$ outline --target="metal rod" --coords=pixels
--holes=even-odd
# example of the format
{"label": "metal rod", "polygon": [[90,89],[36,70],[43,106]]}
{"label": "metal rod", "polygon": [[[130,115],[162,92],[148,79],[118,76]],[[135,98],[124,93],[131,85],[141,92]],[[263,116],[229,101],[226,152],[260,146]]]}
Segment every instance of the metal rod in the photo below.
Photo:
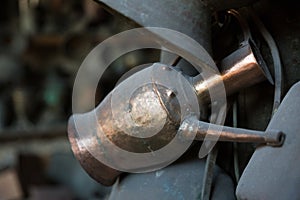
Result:
{"label": "metal rod", "polygon": [[[281,131],[275,130],[269,130],[265,132],[261,131],[252,130],[239,128],[232,128],[232,127],[216,125],[201,121],[188,121],[192,119],[187,119],[181,124],[183,124],[180,128],[181,134],[182,132],[186,138],[190,137],[190,132],[187,130],[191,130],[189,125],[197,123],[197,131],[196,135],[194,139],[201,141],[205,139],[210,140],[214,140],[230,142],[239,142],[243,143],[244,142],[263,143],[272,146],[282,146],[284,139],[284,135]],[[191,120],[196,120],[195,118]]]}
{"label": "metal rod", "polygon": [[[236,181],[237,182],[239,181],[240,175],[239,164],[238,149],[238,145],[235,141],[233,144],[233,152],[234,166],[234,170]],[[235,127],[236,128],[238,123],[237,120],[238,116],[237,118],[238,113],[236,112],[238,112],[237,105],[237,100],[235,100],[233,104],[232,115],[233,113],[233,127]]]}
{"label": "metal rod", "polygon": [[202,185],[201,200],[209,200],[211,195],[212,186],[213,182],[214,171],[219,149],[218,145],[216,145],[211,151],[208,155],[206,159],[206,162],[204,174]]}
{"label": "metal rod", "polygon": [[255,13],[255,11],[254,10],[250,8],[250,14],[253,20],[264,39],[268,45],[272,56],[273,62],[275,84],[274,97],[273,108],[272,115],[274,115],[276,111],[277,111],[281,101],[282,91],[283,80],[282,79],[282,67],[281,60],[278,48],[276,43],[272,36],[265,26]]}

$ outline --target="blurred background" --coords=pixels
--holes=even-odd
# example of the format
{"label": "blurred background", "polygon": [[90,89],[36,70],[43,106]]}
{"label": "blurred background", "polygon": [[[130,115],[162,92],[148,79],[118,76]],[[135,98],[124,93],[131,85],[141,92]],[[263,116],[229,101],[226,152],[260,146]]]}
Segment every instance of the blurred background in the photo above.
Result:
{"label": "blurred background", "polygon": [[[0,8],[0,199],[65,199],[105,199],[111,188],[102,186],[89,177],[83,170],[72,154],[66,131],[68,118],[71,114],[72,99],[71,101],[73,83],[78,69],[86,56],[98,43],[117,33],[136,26],[118,18],[105,11],[96,3],[91,0],[2,0]],[[98,103],[110,91],[121,76],[131,68],[140,64],[158,61],[159,52],[152,50],[144,50],[127,54],[119,58],[108,68],[100,81],[96,97],[85,96],[81,101],[84,106],[84,98],[95,98]],[[86,112],[93,108],[85,107]]]}

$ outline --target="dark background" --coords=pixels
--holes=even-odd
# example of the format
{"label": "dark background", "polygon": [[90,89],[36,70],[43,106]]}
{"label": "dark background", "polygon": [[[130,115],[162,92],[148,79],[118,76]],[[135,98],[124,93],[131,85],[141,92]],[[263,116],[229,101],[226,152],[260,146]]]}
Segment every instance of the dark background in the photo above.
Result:
{"label": "dark background", "polygon": [[[110,189],[102,186],[89,177],[80,166],[72,154],[66,131],[68,117],[72,114],[72,87],[78,68],[88,53],[100,42],[117,33],[135,27],[133,25],[114,17],[103,9],[96,3],[91,0],[3,0],[0,7],[0,199],[104,199]],[[98,103],[113,87],[120,76],[134,66],[157,60],[158,53],[151,50],[128,53],[114,62],[106,71],[100,82],[96,97],[84,96],[82,102],[86,98],[95,98]],[[85,107],[86,111],[93,109]]]}

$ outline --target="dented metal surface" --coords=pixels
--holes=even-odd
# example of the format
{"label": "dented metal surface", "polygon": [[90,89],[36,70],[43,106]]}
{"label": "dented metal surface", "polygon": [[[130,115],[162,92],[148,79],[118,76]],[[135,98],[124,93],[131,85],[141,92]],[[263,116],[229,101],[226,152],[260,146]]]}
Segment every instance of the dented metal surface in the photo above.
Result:
{"label": "dented metal surface", "polygon": [[[121,89],[112,91],[101,103],[96,109],[96,114],[98,118],[97,122],[91,123],[87,118],[87,122],[92,126],[97,126],[101,127],[101,131],[94,138],[87,138],[84,146],[82,143],[83,139],[78,136],[78,130],[76,130],[76,125],[72,117],[69,121],[69,136],[74,153],[80,161],[83,167],[94,178],[98,181],[106,185],[111,185],[115,180],[119,174],[118,170],[111,169],[101,163],[91,155],[87,148],[91,149],[96,149],[99,145],[98,140],[101,141],[101,145],[105,148],[105,151],[113,151],[113,149],[106,148],[111,142],[115,145],[127,151],[137,153],[146,153],[154,151],[163,147],[169,143],[175,136],[181,120],[181,108],[178,101],[176,93],[176,89],[180,90],[180,88],[173,88],[171,89],[156,83],[154,76],[153,82],[143,85],[137,87],[131,95],[129,101],[121,99],[122,95],[117,95],[118,91],[126,95],[128,91]],[[179,73],[174,70],[167,70],[167,66],[157,64],[153,67],[158,69],[158,74],[167,73],[171,74],[163,80],[167,81],[168,77],[173,79],[168,81],[171,83],[178,80],[173,78]],[[129,83],[134,83],[136,79],[133,77],[139,77],[143,70],[129,78]],[[109,159],[113,162],[119,162],[111,158],[107,158],[104,154],[109,152],[99,152],[104,159]],[[143,137],[143,134],[147,134],[154,131],[155,135],[148,137]],[[188,88],[182,85],[176,87]],[[193,91],[192,87],[188,85],[191,91]],[[117,99],[116,106],[113,101]],[[186,79],[184,83],[189,84]],[[93,170],[98,167],[98,171]],[[119,88],[123,85],[118,85]]]}
{"label": "dented metal surface", "polygon": [[[106,140],[100,137],[105,136],[116,145],[121,148],[131,152],[142,153],[150,152],[159,149],[169,143],[175,136],[180,125],[182,114],[179,112],[183,109],[179,105],[176,93],[171,91],[177,88],[170,89],[156,84],[155,81],[153,83],[145,86],[141,86],[133,95],[128,106],[126,101],[120,102],[116,107],[111,105],[112,92],[110,93],[96,109],[96,113],[99,119],[97,123],[101,126],[104,135],[98,135],[104,145]],[[196,93],[201,101],[207,101],[205,94],[208,94],[208,90],[223,81],[228,94],[230,94],[238,90],[260,81],[265,80],[264,74],[257,62],[249,46],[246,46],[238,50],[233,56],[236,60],[231,67],[229,66],[232,62],[223,61],[223,68],[226,69],[222,76],[213,76],[212,82],[200,82],[205,86],[200,93],[196,83]],[[130,134],[134,132],[141,136],[145,131],[145,123],[152,123],[150,129],[153,130],[156,126],[162,129],[154,136],[141,139],[141,138],[132,136],[120,130],[127,130]],[[170,78],[169,82],[176,81],[171,77],[172,72],[176,74],[175,70],[165,70],[166,67],[157,68],[171,74],[163,78]],[[116,120],[115,116],[124,116],[124,112],[128,112],[131,117],[129,121],[124,118]],[[110,182],[113,183],[119,173],[113,170]],[[239,85],[235,83],[237,77],[243,77],[247,81],[239,81]],[[96,138],[92,138],[88,144],[97,145]],[[69,125],[69,130],[76,131],[76,128],[72,128],[74,125],[70,120]],[[138,121],[137,125],[130,122],[131,119]],[[80,162],[85,165],[91,165],[91,163]],[[69,137],[73,137],[77,134],[71,133]],[[75,151],[84,151],[75,147]],[[147,102],[147,109],[143,106]],[[123,89],[121,93],[127,93]],[[99,161],[95,161],[97,166]],[[102,182],[101,177],[98,181]],[[187,89],[188,86],[182,86]],[[255,139],[249,139],[250,142]],[[161,74],[157,70],[156,73]],[[147,98],[151,96],[151,100]],[[76,142],[72,144],[78,145]],[[75,155],[81,154],[78,152]],[[90,170],[90,167],[85,168]]]}
{"label": "dented metal surface", "polygon": [[[189,35],[198,41],[210,51],[210,19],[209,10],[206,6],[218,10],[224,6],[232,8],[241,4],[241,2],[234,1],[236,4],[229,2],[224,3],[215,1],[215,5],[207,3],[206,5],[199,1],[152,1],[140,3],[133,0],[120,2],[114,1],[98,0],[101,2],[143,26],[155,26],[169,28],[180,31]],[[267,79],[270,80],[270,77],[263,68],[259,64],[259,59],[249,46],[245,46],[229,56],[222,63],[224,70],[221,76],[213,76],[207,82],[198,77],[194,79],[193,83],[200,100],[207,102],[209,101],[208,88],[214,87],[215,84],[224,81],[227,94],[232,94],[242,88],[250,86]],[[166,88],[155,94],[155,87],[150,87],[136,95],[136,99],[151,97],[153,101],[151,103],[155,111],[153,116],[146,114],[150,111],[138,101],[132,104],[133,118],[140,126],[156,119],[160,119],[159,121],[166,119],[166,125],[171,129],[166,129],[166,137],[173,137],[179,125],[178,120],[174,120],[170,115],[170,111],[176,111],[176,97],[172,103],[173,109],[168,109],[165,103],[169,101],[164,99],[159,94],[164,90],[168,93]],[[79,148],[73,147],[73,151],[79,151],[76,155],[85,154],[88,156],[79,157],[84,168],[97,180],[101,182],[104,180],[105,184],[112,184],[116,178],[121,173],[113,169],[110,173],[108,168],[95,159],[89,158],[88,152],[83,147]],[[140,149],[137,141],[116,130],[111,122],[104,119],[102,126],[111,137],[110,139],[123,148],[139,152],[149,151],[149,148],[143,147]],[[228,141],[235,140],[246,141],[245,137],[249,136],[249,132],[241,137],[234,137],[235,132],[230,129],[226,130],[231,134],[225,134],[221,139]],[[104,101],[101,109],[98,109],[100,118],[103,116],[109,120],[111,116],[110,106]],[[270,138],[262,136],[262,132],[256,132],[255,138],[248,138],[248,141],[265,143]],[[166,140],[162,138],[156,138],[152,141],[147,141],[148,144],[153,144],[157,148],[166,143],[159,143]],[[75,139],[76,143],[72,143],[72,146],[81,145],[76,138],[76,134],[69,134],[69,137]],[[275,137],[271,140],[277,142],[281,134],[280,132],[275,132]],[[203,131],[197,136],[201,138],[208,132]],[[102,167],[104,167],[105,175],[101,174]],[[250,0],[243,3],[248,4],[254,2]],[[138,107],[147,109],[140,112]],[[96,145],[96,142],[91,140],[91,145]],[[73,131],[71,122],[68,127]],[[162,140],[159,142],[153,142],[157,139]],[[133,130],[139,127],[132,127]],[[112,97],[108,96],[108,101]],[[158,118],[154,117],[160,114]],[[126,122],[122,125],[126,126]],[[281,130],[278,126],[277,130]],[[242,131],[238,133],[246,133]],[[98,171],[94,170],[98,167]],[[271,172],[270,176],[274,175]],[[84,162],[88,160],[91,162]]]}
{"label": "dented metal surface", "polygon": [[[166,103],[170,104],[172,100],[163,102],[165,104],[161,104],[161,99],[158,95],[154,93],[153,88],[149,86],[145,91],[141,91],[142,97],[146,93],[151,93],[154,95],[152,100],[148,101],[150,103],[148,112],[141,117],[134,119],[136,127],[125,119],[123,121],[114,119],[111,107],[111,95],[107,96],[98,108],[96,114],[100,117],[98,122],[107,138],[119,147],[130,152],[143,153],[154,151],[163,147],[175,136],[177,127],[180,122],[178,118],[179,117],[172,114],[177,112],[179,108],[172,105],[173,109],[166,112],[165,107]],[[131,100],[134,101],[128,104],[129,108],[133,104],[129,114],[132,117],[139,115],[145,112],[142,106],[135,108],[134,104],[145,104],[147,98],[138,98]],[[147,130],[152,131],[159,131],[154,136],[142,138],[143,133]],[[131,131],[129,135],[121,130]],[[116,115],[119,112],[125,112],[122,110],[117,110]],[[145,128],[145,123],[149,123],[147,129]],[[153,101],[154,98],[157,101]],[[159,128],[163,128],[160,131]],[[177,118],[177,120],[173,119]]]}

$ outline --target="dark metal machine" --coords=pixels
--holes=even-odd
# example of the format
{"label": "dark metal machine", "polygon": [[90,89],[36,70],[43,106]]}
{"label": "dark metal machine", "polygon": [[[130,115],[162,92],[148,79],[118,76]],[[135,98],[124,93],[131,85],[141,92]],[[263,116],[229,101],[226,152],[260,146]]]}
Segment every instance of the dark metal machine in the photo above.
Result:
{"label": "dark metal machine", "polygon": [[[193,0],[142,1],[138,0],[117,1],[97,0],[104,6],[125,16],[141,26],[164,27],[184,33],[199,42],[213,57],[221,73],[212,75],[205,81],[201,75],[190,75],[196,71],[176,55],[163,52],[160,62],[138,72],[123,81],[134,85],[136,78],[151,70],[164,75],[152,77],[153,82],[142,86],[137,85],[137,89],[129,102],[120,102],[119,107],[112,107],[112,90],[95,110],[82,116],[82,123],[87,123],[86,127],[100,126],[107,140],[99,134],[92,138],[86,138],[88,143],[78,136],[77,125],[74,121],[75,115],[70,118],[68,129],[72,150],[84,169],[96,180],[105,185],[114,185],[110,199],[157,199],[225,199],[235,199],[300,199],[299,189],[300,185],[298,156],[299,152],[300,140],[297,134],[299,130],[299,84],[295,85],[286,96],[282,104],[280,105],[282,95],[295,83],[300,80],[299,64],[300,34],[300,18],[291,3],[249,0],[244,2],[234,0],[221,2],[212,0],[203,1]],[[202,141],[207,138],[218,136],[219,141],[233,142],[232,155],[217,161],[217,154],[222,151],[227,152],[228,146],[217,145],[207,157],[206,163],[194,156],[192,161],[186,161],[185,156],[178,162],[160,171],[143,174],[125,175],[120,171],[113,169],[96,159],[88,149],[98,149],[100,140],[102,147],[99,155],[109,160],[106,155],[110,150],[107,146],[111,142],[118,146],[131,152],[144,153],[161,148],[179,133],[184,140],[189,140],[189,131],[194,128],[196,132],[195,140]],[[209,90],[218,88],[220,84],[224,85],[229,104],[227,111],[227,117],[232,110],[233,120],[227,120],[228,126],[221,127],[207,122],[209,117],[205,119],[181,113],[178,98],[180,89],[192,91],[197,97],[201,107],[207,108],[211,105]],[[142,139],[130,136],[123,132],[123,128],[141,135],[145,132],[145,128],[151,121],[153,129],[161,125],[162,120],[164,123],[158,135]],[[183,74],[185,80],[171,88],[164,87],[156,82],[161,78],[173,83],[178,74]],[[121,108],[130,108],[129,115],[138,125],[134,126],[126,119],[115,122],[113,112],[121,115],[126,111]],[[248,159],[254,151],[252,144],[237,149],[237,143],[255,143],[258,147],[249,162]],[[225,191],[220,191],[222,181],[229,185]],[[89,115],[97,114],[97,121],[89,121]],[[259,18],[256,13],[262,16],[268,23],[266,27]],[[291,36],[285,36],[285,28],[291,28]],[[276,19],[286,17],[286,25],[281,19],[277,24]],[[238,185],[235,198],[234,193],[234,184]],[[249,146],[253,149],[251,153],[245,150]],[[212,58],[200,57],[203,62]],[[267,27],[275,34],[273,39]],[[194,110],[192,106],[188,111],[192,114]],[[175,177],[185,174],[181,180]],[[292,39],[292,48],[287,46]],[[237,118],[237,109],[241,113]],[[186,154],[194,155],[190,150]],[[243,172],[240,181],[238,175]],[[175,61],[176,67],[170,65]],[[239,164],[237,157],[242,158]],[[127,93],[125,89],[120,94]],[[232,159],[235,164],[229,164]],[[187,99],[185,105],[190,104]],[[235,176],[235,182],[231,180]],[[121,88],[119,84],[116,89]],[[244,128],[237,128],[238,125]]]}

